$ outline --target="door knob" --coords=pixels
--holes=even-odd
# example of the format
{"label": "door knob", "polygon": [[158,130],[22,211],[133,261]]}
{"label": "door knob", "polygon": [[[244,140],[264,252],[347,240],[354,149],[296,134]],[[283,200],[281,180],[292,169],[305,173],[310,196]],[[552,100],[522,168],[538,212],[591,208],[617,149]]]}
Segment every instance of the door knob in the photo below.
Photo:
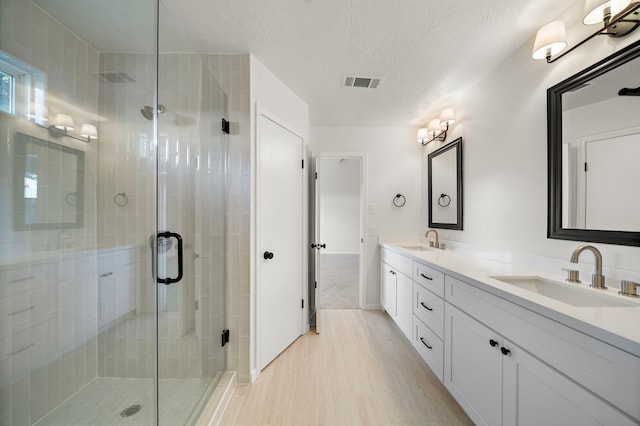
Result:
{"label": "door knob", "polygon": [[264,259],[267,260],[273,259],[274,255],[272,252],[266,251],[265,251],[263,255]]}

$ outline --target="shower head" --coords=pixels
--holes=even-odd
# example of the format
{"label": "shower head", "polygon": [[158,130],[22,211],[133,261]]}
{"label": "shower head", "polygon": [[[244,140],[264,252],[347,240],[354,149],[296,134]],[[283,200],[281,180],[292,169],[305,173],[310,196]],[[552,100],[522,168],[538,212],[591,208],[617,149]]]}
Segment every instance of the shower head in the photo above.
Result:
{"label": "shower head", "polygon": [[[144,107],[140,109],[140,111],[143,117],[148,120],[153,120],[153,115],[154,111],[153,107],[149,106],[144,106]],[[164,105],[160,104],[158,104],[158,114],[160,114],[164,113],[166,109]]]}

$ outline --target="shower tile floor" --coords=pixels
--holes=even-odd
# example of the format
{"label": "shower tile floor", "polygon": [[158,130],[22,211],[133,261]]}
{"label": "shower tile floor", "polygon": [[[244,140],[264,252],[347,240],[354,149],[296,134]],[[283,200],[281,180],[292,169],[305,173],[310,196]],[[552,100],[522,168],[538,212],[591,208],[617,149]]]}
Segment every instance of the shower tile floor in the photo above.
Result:
{"label": "shower tile floor", "polygon": [[[79,392],[38,422],[36,426],[67,426],[78,425],[105,426],[128,425],[152,425],[154,420],[153,387],[153,379],[101,378],[97,378]],[[171,425],[186,425],[192,413],[200,402],[203,395],[208,397],[210,393],[206,390],[213,384],[217,383],[217,379],[160,379],[160,424]],[[139,412],[129,417],[123,417],[119,414],[126,408],[134,404],[141,404],[142,408]]]}
{"label": "shower tile floor", "polygon": [[322,253],[320,256],[320,265],[319,300],[318,307],[325,309],[354,308],[360,308],[359,301],[359,254],[338,254]]}

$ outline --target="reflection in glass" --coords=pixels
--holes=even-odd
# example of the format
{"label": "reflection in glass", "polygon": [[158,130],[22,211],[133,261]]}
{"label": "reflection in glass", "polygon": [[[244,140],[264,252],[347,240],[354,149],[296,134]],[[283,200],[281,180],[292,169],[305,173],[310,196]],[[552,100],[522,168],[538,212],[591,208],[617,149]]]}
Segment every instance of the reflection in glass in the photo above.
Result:
{"label": "reflection in glass", "polygon": [[16,155],[14,163],[14,178],[16,182],[23,182],[23,187],[16,185],[14,189],[14,230],[27,230],[73,228],[82,228],[84,224],[84,171],[85,153],[79,150],[16,132],[14,139],[14,147]]}
{"label": "reflection in glass", "polygon": [[594,78],[562,95],[562,156],[563,174],[562,178],[563,202],[562,228],[640,232],[640,215],[628,213],[640,209],[640,194],[637,190],[637,184],[640,180],[640,170],[637,166],[637,160],[640,156],[640,97],[632,95],[634,89],[640,87],[640,59],[635,59]]}

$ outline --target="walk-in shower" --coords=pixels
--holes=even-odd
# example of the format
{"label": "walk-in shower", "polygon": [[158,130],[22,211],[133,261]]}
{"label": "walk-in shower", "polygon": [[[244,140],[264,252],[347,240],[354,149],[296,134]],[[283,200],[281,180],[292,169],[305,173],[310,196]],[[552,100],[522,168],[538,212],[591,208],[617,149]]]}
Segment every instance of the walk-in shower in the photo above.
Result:
{"label": "walk-in shower", "polygon": [[[94,0],[0,0],[3,19],[0,55],[0,425],[179,425],[195,423],[226,367],[226,351],[219,338],[225,327],[225,226],[227,136],[220,129],[221,120],[228,117],[228,99],[203,55],[195,54],[180,38],[161,4],[153,0],[106,2]],[[95,129],[92,138],[79,137],[85,129]],[[48,132],[50,125],[64,131]]]}

